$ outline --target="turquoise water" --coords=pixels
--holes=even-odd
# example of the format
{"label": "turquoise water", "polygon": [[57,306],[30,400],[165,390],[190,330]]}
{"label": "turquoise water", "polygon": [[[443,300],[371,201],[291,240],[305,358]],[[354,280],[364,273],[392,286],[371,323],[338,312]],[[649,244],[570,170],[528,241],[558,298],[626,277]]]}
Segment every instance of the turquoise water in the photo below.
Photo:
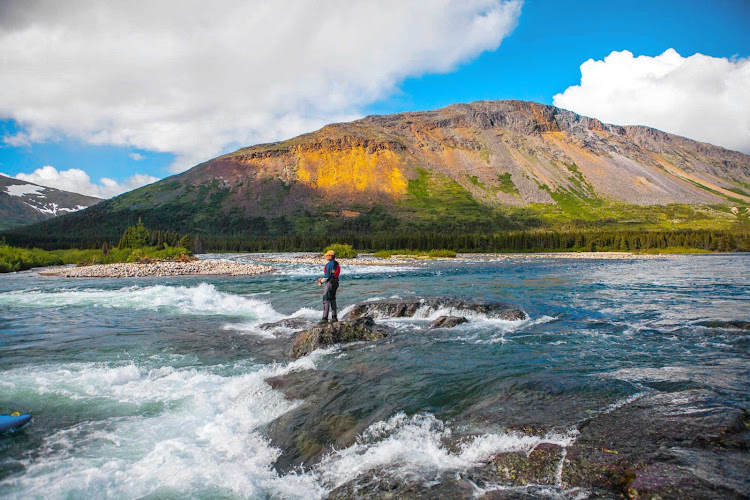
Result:
{"label": "turquoise water", "polygon": [[[383,341],[332,347],[295,361],[283,357],[273,337],[257,325],[292,316],[314,319],[320,314],[320,296],[314,280],[321,266],[280,265],[280,273],[251,277],[189,277],[165,279],[71,279],[40,276],[35,272],[0,275],[0,413],[31,412],[35,420],[23,431],[0,437],[0,497],[49,498],[135,497],[318,498],[337,486],[377,468],[412,476],[466,470],[501,451],[526,450],[542,441],[566,445],[575,439],[580,421],[644,393],[704,389],[725,406],[750,407],[750,330],[750,259],[747,255],[697,255],[628,260],[590,260],[517,257],[492,262],[437,261],[404,266],[343,269],[339,307],[371,298],[448,296],[508,301],[525,310],[528,320],[509,322],[476,316],[454,329],[427,330],[424,325],[442,312],[429,310],[419,319],[383,320],[397,331]],[[303,404],[270,387],[265,378],[296,373],[335,380],[335,392],[319,395],[318,412],[357,420],[358,437],[318,462],[293,470],[283,466],[283,450],[269,440],[269,427]],[[537,436],[524,436],[511,430],[522,426],[546,430]],[[459,448],[445,444],[454,436],[466,436]],[[232,255],[225,258],[247,261],[252,256]]]}

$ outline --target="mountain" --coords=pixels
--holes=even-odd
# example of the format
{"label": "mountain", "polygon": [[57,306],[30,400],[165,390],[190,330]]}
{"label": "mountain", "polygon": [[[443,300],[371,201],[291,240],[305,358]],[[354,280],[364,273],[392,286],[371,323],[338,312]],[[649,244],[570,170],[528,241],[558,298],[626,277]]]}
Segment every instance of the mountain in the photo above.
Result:
{"label": "mountain", "polygon": [[750,156],[641,126],[614,126],[555,107],[522,101],[480,101],[436,110],[367,117],[353,122],[328,125],[317,131],[285,141],[243,148],[198,165],[187,171],[101,203],[85,211],[24,230],[26,235],[53,238],[59,243],[86,238],[116,240],[124,228],[141,217],[148,227],[219,237],[246,238],[362,234],[413,234],[417,232],[469,233],[514,229],[611,227],[616,228],[730,228],[747,222],[750,193]]}
{"label": "mountain", "polygon": [[61,215],[79,211],[102,201],[100,198],[92,197],[42,186],[32,183],[0,175],[0,230],[33,223],[49,219]]}

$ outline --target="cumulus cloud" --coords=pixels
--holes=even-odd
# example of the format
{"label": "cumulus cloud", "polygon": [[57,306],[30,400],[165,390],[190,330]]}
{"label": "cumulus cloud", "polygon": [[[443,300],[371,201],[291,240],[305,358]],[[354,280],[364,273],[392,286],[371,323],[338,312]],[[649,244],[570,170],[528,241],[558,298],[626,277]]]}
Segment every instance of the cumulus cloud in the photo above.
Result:
{"label": "cumulus cloud", "polygon": [[102,198],[109,198],[117,195],[157,181],[159,178],[143,174],[136,174],[128,178],[123,183],[103,176],[97,183],[92,182],[89,175],[84,171],[79,169],[73,169],[58,171],[54,166],[44,166],[29,174],[20,173],[15,176],[17,179],[66,191]]}
{"label": "cumulus cloud", "polygon": [[134,153],[130,153],[129,156],[132,160],[136,161],[140,161],[146,158],[145,157],[145,156],[136,152],[132,152]]}
{"label": "cumulus cloud", "polygon": [[672,48],[655,57],[644,56],[634,57],[630,51],[613,52],[601,61],[589,60],[581,65],[581,80],[579,85],[572,86],[553,98],[554,105],[610,123],[625,125],[647,125],[669,132],[750,154],[750,59],[732,59],[712,57],[700,54],[683,57]]}
{"label": "cumulus cloud", "polygon": [[57,0],[36,0],[32,2],[6,2],[0,14],[0,117],[16,120],[24,128],[19,135],[4,138],[8,144],[38,141],[60,134],[96,144],[113,144],[178,155],[172,170],[178,171],[234,147],[287,138],[332,122],[360,117],[362,107],[392,93],[406,77],[447,71],[487,50],[494,50],[514,28],[521,11],[521,0],[382,0],[331,0],[219,1],[183,0],[108,2],[85,0],[61,6]]}

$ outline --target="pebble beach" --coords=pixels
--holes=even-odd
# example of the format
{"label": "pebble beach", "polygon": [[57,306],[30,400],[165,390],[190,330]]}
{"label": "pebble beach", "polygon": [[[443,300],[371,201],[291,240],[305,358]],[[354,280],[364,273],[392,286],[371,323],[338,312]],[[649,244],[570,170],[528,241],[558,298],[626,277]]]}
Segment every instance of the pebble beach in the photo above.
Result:
{"label": "pebble beach", "polygon": [[271,272],[273,268],[268,266],[213,260],[197,260],[188,262],[164,261],[140,264],[136,263],[122,263],[95,265],[76,267],[66,267],[47,269],[39,273],[45,276],[113,278],[199,275],[219,275],[240,276],[261,274]]}

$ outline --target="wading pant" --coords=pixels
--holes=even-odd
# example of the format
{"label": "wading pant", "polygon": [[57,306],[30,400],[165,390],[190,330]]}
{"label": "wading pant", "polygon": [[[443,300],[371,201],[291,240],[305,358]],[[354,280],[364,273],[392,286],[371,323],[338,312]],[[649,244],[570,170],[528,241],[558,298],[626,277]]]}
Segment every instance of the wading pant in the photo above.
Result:
{"label": "wading pant", "polygon": [[337,314],[336,294],[339,284],[338,279],[331,279],[324,284],[323,306],[323,320],[328,321],[329,311],[330,310],[333,321],[338,321]]}

